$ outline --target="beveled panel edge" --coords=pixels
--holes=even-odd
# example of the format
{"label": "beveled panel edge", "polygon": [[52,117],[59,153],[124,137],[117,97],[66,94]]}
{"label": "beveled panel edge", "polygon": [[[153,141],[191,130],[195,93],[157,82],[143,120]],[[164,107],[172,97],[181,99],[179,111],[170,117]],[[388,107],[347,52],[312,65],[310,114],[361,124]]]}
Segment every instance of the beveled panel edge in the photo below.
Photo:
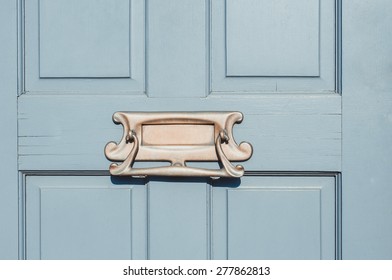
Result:
{"label": "beveled panel edge", "polygon": [[[110,173],[106,170],[19,170],[18,191],[18,199],[19,197],[18,206],[19,210],[18,217],[19,228],[18,233],[18,260],[27,260],[27,231],[26,208],[26,204],[27,200],[26,197],[27,177],[60,177],[64,176],[85,177],[104,176],[111,177]],[[113,185],[126,185],[130,186],[139,185],[143,185],[147,186],[148,182],[146,180],[137,178],[131,178],[132,182],[129,182],[128,178],[122,178],[121,182],[113,183]],[[133,242],[132,238],[130,244],[133,248]],[[131,250],[131,254],[133,257],[133,251]],[[128,190],[132,192],[132,188]]]}
{"label": "beveled panel edge", "polygon": [[77,75],[55,74],[51,75],[42,70],[43,64],[43,60],[42,46],[44,45],[43,41],[42,22],[42,0],[38,0],[38,54],[38,73],[39,79],[132,79],[131,72],[131,57],[132,53],[131,52],[132,24],[131,20],[132,10],[131,1],[127,1],[128,9],[128,16],[127,20],[128,24],[128,38],[127,65],[126,74],[125,72],[114,75],[108,75],[104,74],[94,75],[89,74],[85,75]]}
{"label": "beveled panel edge", "polygon": [[[297,93],[322,95],[327,94],[336,94],[341,95],[342,79],[341,60],[342,62],[341,48],[342,42],[341,35],[342,25],[341,27],[342,17],[341,0],[334,0],[334,7],[335,15],[334,19],[335,47],[334,46],[335,54],[333,60],[335,64],[334,69],[334,87],[330,87],[331,82],[320,79],[320,76],[312,77],[302,77],[282,76],[278,77],[270,76],[242,76],[234,77],[223,75],[219,71],[215,71],[220,67],[215,67],[213,56],[218,57],[221,55],[216,49],[216,39],[211,35],[214,30],[213,25],[221,24],[219,18],[214,20],[214,4],[222,6],[220,3],[226,4],[226,0],[219,0],[210,3],[210,9],[211,18],[210,31],[210,79],[208,96],[227,96],[241,94],[246,94],[250,96],[254,96],[268,94],[299,94]],[[243,84],[252,84],[259,83],[259,88],[249,87],[251,88],[244,88]],[[280,89],[276,83],[276,79],[285,81]],[[320,10],[323,2],[319,0]],[[219,9],[221,13],[225,9]],[[244,79],[244,83],[238,82]],[[309,85],[303,87],[304,83]],[[320,31],[318,36],[321,36]],[[319,72],[321,73],[321,67]]]}
{"label": "beveled panel edge", "polygon": [[[35,1],[38,3],[41,0],[34,0],[30,1],[22,0],[17,0],[18,10],[18,25],[17,29],[18,37],[18,97],[25,94],[30,95],[86,95],[90,96],[95,95],[130,95],[134,97],[139,96],[146,97],[146,57],[144,45],[145,43],[145,7],[144,0],[135,0],[129,1],[129,60],[129,77],[59,77],[39,78],[39,70],[37,70],[37,80],[28,79],[26,72],[31,68],[26,57],[26,49],[28,33],[29,28],[26,24],[26,18],[28,14],[26,3],[30,5]],[[92,88],[90,83],[82,84],[82,80],[90,80],[99,83]],[[120,83],[114,90],[111,81],[117,81],[116,84]],[[39,27],[37,21],[37,35]],[[134,27],[137,25],[142,27],[140,28]],[[58,85],[53,84],[54,80]],[[136,35],[136,31],[141,32]]]}
{"label": "beveled panel edge", "polygon": [[[318,9],[318,18],[317,22],[318,26],[317,39],[317,44],[318,54],[317,63],[318,65],[317,74],[308,74],[304,75],[300,74],[277,74],[279,75],[271,74],[262,74],[264,75],[256,74],[236,74],[234,73],[230,74],[228,63],[229,58],[228,55],[228,44],[229,46],[228,39],[228,0],[224,0],[225,21],[224,28],[225,48],[226,46],[225,53],[225,78],[264,78],[268,79],[269,78],[320,78],[320,57],[321,47],[320,43],[321,33],[321,5],[320,1],[317,1]],[[339,1],[341,0],[334,0]]]}

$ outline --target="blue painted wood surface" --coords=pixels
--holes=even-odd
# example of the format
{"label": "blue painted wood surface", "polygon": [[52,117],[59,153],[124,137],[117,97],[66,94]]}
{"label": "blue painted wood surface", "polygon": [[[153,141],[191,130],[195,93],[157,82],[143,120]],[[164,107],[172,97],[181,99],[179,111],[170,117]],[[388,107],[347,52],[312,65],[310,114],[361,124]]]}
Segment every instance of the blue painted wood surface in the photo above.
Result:
{"label": "blue painted wood surface", "polygon": [[[333,42],[324,43],[320,46],[319,38],[324,37],[324,33],[333,32],[333,26],[327,24],[328,28],[320,28],[320,15],[324,15],[333,9],[333,1],[322,1],[323,3],[327,2],[329,10],[321,9],[319,1],[298,0],[294,1],[280,0],[271,1],[267,0],[226,0],[226,58],[227,76],[236,77],[246,76],[255,77],[282,77],[286,76],[305,77],[320,77],[320,64],[324,64],[320,59],[320,53],[334,46]],[[333,23],[334,18],[329,16],[328,21]]]}
{"label": "blue painted wood surface", "polygon": [[206,259],[210,258],[209,242],[209,231],[210,227],[209,214],[209,196],[210,188],[205,181],[198,182],[174,181],[165,182],[153,181],[148,183],[148,210],[149,216],[148,223],[149,259]]}
{"label": "blue painted wood surface", "polygon": [[82,177],[66,176],[58,177],[48,176],[44,177],[32,176],[27,178],[26,227],[26,234],[27,246],[26,251],[28,259],[130,259],[134,258],[141,259],[146,258],[145,223],[146,195],[145,186],[127,184],[114,187],[109,177],[95,176]]}
{"label": "blue painted wood surface", "polygon": [[331,175],[317,176],[312,175],[291,177],[281,174],[277,176],[261,176],[245,177],[239,182],[235,180],[207,181],[200,179],[190,182],[185,179],[157,179],[152,181],[117,180],[108,176],[63,176],[27,176],[26,185],[26,232],[27,248],[27,259],[246,259],[334,259],[336,238],[335,199],[337,188],[335,177]]}
{"label": "blue painted wood surface", "polygon": [[208,73],[206,72],[207,66],[208,50],[207,46],[208,42],[208,9],[208,1],[158,0],[148,0],[146,5],[147,11],[146,49],[147,53],[147,95],[153,97],[202,97],[206,96],[208,87]]}
{"label": "blue painted wood surface", "polygon": [[334,176],[314,177],[310,175],[294,177],[281,174],[277,176],[267,176],[244,177],[236,184],[214,182],[212,186],[212,258],[217,259],[336,259],[335,245],[336,239],[334,228],[337,226],[335,218],[335,195],[338,190]]}
{"label": "blue painted wood surface", "polygon": [[[293,93],[303,92],[310,93],[335,92],[335,15],[336,9],[335,0],[312,1],[304,1],[280,0],[276,1],[260,0],[248,0],[244,1],[230,0],[216,0],[211,2],[211,67],[211,88],[212,94],[237,94],[241,92],[258,95],[262,92]],[[319,28],[314,27],[319,24]]]}
{"label": "blue painted wood surface", "polygon": [[145,89],[144,50],[144,35],[145,21],[144,0],[123,0],[107,3],[95,0],[69,1],[45,1],[34,0],[30,1],[23,1],[26,11],[24,15],[25,27],[24,42],[26,51],[24,56],[25,64],[25,91],[31,94],[71,94],[75,95],[84,94],[95,95],[100,94],[107,95],[122,94],[131,95],[144,94]]}
{"label": "blue painted wood surface", "polygon": [[18,49],[16,27],[17,29],[17,6],[15,1],[2,1],[0,12],[0,49],[1,53],[0,60],[0,179],[0,259],[18,259],[18,183],[17,160],[17,87],[18,83],[17,78],[17,64],[17,53]]}
{"label": "blue painted wood surface", "polygon": [[392,21],[390,14],[392,7],[392,2],[384,0],[374,1],[343,1],[343,117],[343,171],[342,175],[343,185],[343,257],[347,259],[392,259],[392,144],[392,101],[391,58],[390,54],[392,49],[391,30]]}
{"label": "blue painted wood surface", "polygon": [[340,96],[336,94],[320,95],[315,94],[277,95],[214,97],[188,100],[176,97],[171,99],[124,96],[93,96],[39,96],[26,94],[20,98],[19,111],[20,168],[26,170],[43,170],[47,169],[62,170],[107,170],[108,162],[103,153],[103,148],[108,141],[122,138],[122,128],[113,124],[111,117],[117,111],[190,111],[241,111],[244,115],[244,121],[239,125],[234,125],[234,136],[237,142],[250,141],[254,147],[253,157],[245,164],[246,170],[283,171],[341,171],[341,111]]}
{"label": "blue painted wood surface", "polygon": [[[26,218],[27,258],[149,258],[153,259],[276,258],[315,259],[335,257],[335,181],[325,185],[326,172],[339,172],[341,168],[341,96],[334,91],[334,30],[335,12],[332,0],[324,1],[322,5],[302,2],[294,6],[285,0],[271,6],[266,2],[247,1],[238,6],[233,1],[146,1],[144,14],[134,30],[124,9],[141,12],[140,0],[131,1],[130,7],[125,2],[71,1],[44,1],[37,7],[37,0],[26,3],[26,93],[19,98],[19,169],[44,175],[47,170],[58,170],[58,176],[49,177],[28,175],[25,184],[27,214]],[[108,141],[121,138],[121,127],[113,125],[111,117],[115,111],[241,111],[244,115],[244,122],[234,128],[235,140],[252,142],[254,149],[253,158],[245,163],[246,170],[256,172],[276,171],[285,172],[304,171],[323,172],[320,178],[282,179],[283,173],[277,174],[279,191],[273,187],[276,177],[264,178],[261,173],[251,178],[244,178],[243,182],[222,197],[219,191],[225,188],[205,181],[188,182],[175,179],[150,181],[138,198],[127,192],[128,184],[120,184],[130,204],[115,195],[120,191],[116,181],[101,189],[102,183],[98,179],[108,181],[107,177],[85,178],[60,175],[65,170],[83,173],[87,171],[107,171],[109,163],[103,154],[103,148]],[[139,216],[140,225],[122,230],[117,239],[110,228],[128,226],[129,215],[133,215],[134,203],[144,205],[145,217]],[[136,50],[136,60],[122,51],[138,38],[145,38],[145,53]],[[279,15],[275,18],[252,17],[253,11],[262,10],[263,3]],[[301,32],[294,34],[275,24],[279,18],[285,18]],[[132,76],[145,70],[145,87],[141,88]],[[224,68],[225,87],[216,89],[215,84]],[[273,208],[275,222],[260,223],[269,215],[268,208]],[[146,228],[145,236],[133,237],[133,229]],[[273,44],[292,46],[292,52],[281,53],[283,46],[273,48]],[[140,245],[139,250],[129,249],[131,239]],[[87,241],[85,237],[95,231],[104,232]],[[78,7],[90,11],[82,14],[71,12]],[[214,206],[214,200],[226,200],[226,205]],[[73,40],[78,42],[70,45],[62,52],[60,47]],[[222,229],[218,220],[228,220],[228,225]],[[227,247],[219,248],[220,240],[227,240]],[[213,235],[214,229],[224,231],[219,237]],[[253,46],[250,52],[243,49],[245,43]],[[132,68],[129,75],[125,68],[129,60]],[[62,7],[64,15],[56,17],[56,11]],[[71,25],[65,25],[64,20],[75,18]],[[114,221],[107,222],[112,214],[119,217]],[[315,26],[303,25],[306,21],[314,22]],[[255,195],[246,188],[255,186]],[[275,28],[271,34],[266,22]],[[113,15],[117,10],[118,18],[113,22]],[[248,219],[259,218],[253,225]],[[263,61],[262,69],[255,67]],[[321,223],[326,230],[321,234]],[[120,243],[124,244],[125,252],[120,247]],[[281,248],[275,253],[272,247]],[[288,6],[283,11],[279,5]],[[77,227],[86,229],[79,233]],[[242,236],[248,236],[241,244]],[[57,221],[52,213],[61,218]],[[269,44],[262,43],[266,37]],[[81,28],[73,32],[78,24]],[[138,64],[140,58],[145,64]],[[321,207],[321,197],[325,204]]]}
{"label": "blue painted wood surface", "polygon": [[[391,192],[389,171],[391,167],[389,143],[391,111],[388,61],[390,20],[386,13],[391,4],[385,0],[344,3],[342,19],[339,12],[339,1],[329,0],[312,2],[281,0],[272,2],[264,0],[169,1],[137,0],[110,2],[95,0],[71,1],[44,1],[32,0],[19,7],[24,20],[17,35],[16,3],[9,1],[1,9],[2,46],[0,97],[0,121],[2,134],[1,157],[0,221],[6,226],[0,228],[0,258],[25,257],[31,259],[148,259],[269,259],[331,259],[340,257],[340,185],[338,173],[343,171],[343,258],[392,258]],[[103,154],[103,148],[108,141],[121,138],[121,127],[112,124],[111,115],[116,111],[242,111],[244,122],[233,129],[237,141],[250,141],[254,147],[254,156],[243,165],[248,172],[241,180],[204,181],[154,178],[150,181],[108,177],[108,163]],[[340,21],[343,21],[343,93],[340,86],[341,79],[339,33]],[[20,212],[18,217],[18,200],[17,164],[24,175],[20,185]],[[21,37],[18,76],[17,36]],[[16,137],[16,113],[18,113],[18,148]],[[284,27],[285,22],[293,27],[293,32]],[[267,16],[254,16],[259,11]],[[18,78],[20,95],[17,102]],[[60,7],[63,14],[55,16]],[[18,218],[20,241],[18,249]],[[16,160],[17,147],[19,151],[18,164]]]}

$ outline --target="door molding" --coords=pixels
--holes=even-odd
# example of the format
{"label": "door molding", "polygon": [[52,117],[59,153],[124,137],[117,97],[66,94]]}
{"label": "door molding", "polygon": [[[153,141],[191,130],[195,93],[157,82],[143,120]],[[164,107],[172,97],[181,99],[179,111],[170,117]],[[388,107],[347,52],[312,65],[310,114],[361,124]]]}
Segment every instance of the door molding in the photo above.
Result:
{"label": "door molding", "polygon": [[[253,177],[257,176],[274,177],[333,177],[335,181],[335,259],[342,259],[342,198],[341,173],[337,172],[311,172],[307,171],[279,172],[249,171],[245,171],[244,177]],[[27,235],[26,228],[26,177],[29,176],[111,176],[109,172],[108,170],[87,170],[83,171],[77,170],[63,170],[59,171],[53,170],[39,171],[29,170],[19,171],[19,195],[20,199],[19,208],[20,234],[19,243],[20,252],[19,259],[26,259],[26,239]],[[147,186],[150,181],[159,181],[159,178],[143,178],[115,177],[112,176],[119,184],[144,184]],[[232,180],[241,180],[238,178],[223,178],[219,180],[207,179],[207,180],[213,189],[212,183],[219,187],[219,181]],[[209,231],[208,236],[212,237],[211,233],[212,229],[210,226],[208,230]],[[164,179],[170,181],[170,177]],[[212,203],[209,207],[211,212]],[[147,242],[147,249],[149,247],[148,240]],[[191,182],[193,180],[189,178]]]}

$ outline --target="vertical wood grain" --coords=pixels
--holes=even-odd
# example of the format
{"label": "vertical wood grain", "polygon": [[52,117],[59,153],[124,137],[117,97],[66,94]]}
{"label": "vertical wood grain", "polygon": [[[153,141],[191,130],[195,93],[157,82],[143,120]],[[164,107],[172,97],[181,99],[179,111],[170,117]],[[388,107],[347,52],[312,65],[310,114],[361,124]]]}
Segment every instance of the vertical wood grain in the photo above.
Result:
{"label": "vertical wood grain", "polygon": [[154,97],[206,97],[207,89],[207,51],[206,46],[207,34],[207,0],[188,1],[178,0],[169,0],[165,1],[157,0],[147,0],[147,51],[148,55],[147,62],[147,87],[148,95]]}
{"label": "vertical wood grain", "polygon": [[192,182],[170,180],[166,182],[149,182],[149,198],[148,202],[149,208],[149,259],[205,259],[209,257],[208,226],[208,187],[205,182]]}
{"label": "vertical wood grain", "polygon": [[0,211],[0,259],[18,259],[18,184],[17,161],[17,62],[17,52],[18,48],[17,41],[17,1],[7,0],[1,2],[0,15],[0,50],[1,54],[0,59],[0,144]]}
{"label": "vertical wood grain", "polygon": [[362,1],[343,1],[343,86],[342,90],[343,106],[343,161],[342,165],[343,215],[343,259],[392,259],[392,106],[391,52],[392,48],[391,18],[392,2],[388,0],[366,0]]}

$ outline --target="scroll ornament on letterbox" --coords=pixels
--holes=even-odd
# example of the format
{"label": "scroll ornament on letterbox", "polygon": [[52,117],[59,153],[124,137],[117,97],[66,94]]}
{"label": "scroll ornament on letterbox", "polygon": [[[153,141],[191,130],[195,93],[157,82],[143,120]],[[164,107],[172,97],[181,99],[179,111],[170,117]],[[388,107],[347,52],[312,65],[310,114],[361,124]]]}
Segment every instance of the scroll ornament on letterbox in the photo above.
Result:
{"label": "scroll ornament on letterbox", "polygon": [[[137,177],[156,176],[209,177],[213,178],[226,177],[241,177],[245,173],[242,165],[234,165],[229,161],[246,161],[252,156],[252,145],[246,142],[238,144],[234,141],[232,133],[234,124],[242,122],[243,116],[241,112],[116,112],[113,116],[113,121],[117,124],[123,124],[123,135],[120,143],[110,142],[105,146],[105,154],[108,159],[115,162],[110,165],[110,171],[112,175]],[[168,161],[172,165],[147,168],[132,168],[134,161]],[[187,166],[186,162],[210,162],[212,161],[221,162],[222,169],[211,169],[191,167]]]}

